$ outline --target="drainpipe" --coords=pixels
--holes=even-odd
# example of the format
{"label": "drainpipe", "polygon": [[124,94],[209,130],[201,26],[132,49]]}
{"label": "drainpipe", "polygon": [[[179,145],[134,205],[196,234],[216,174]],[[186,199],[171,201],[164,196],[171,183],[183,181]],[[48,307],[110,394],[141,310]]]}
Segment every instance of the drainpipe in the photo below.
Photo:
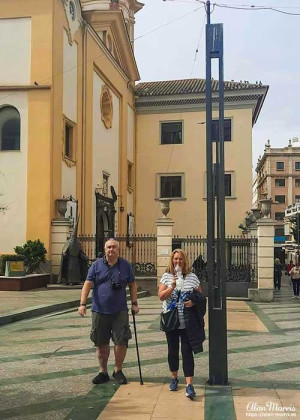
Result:
{"label": "drainpipe", "polygon": [[84,31],[82,53],[82,73],[83,77],[82,86],[82,144],[81,167],[81,217],[80,219],[81,233],[85,233],[85,207],[84,209],[85,201],[85,181],[86,159],[86,81],[87,49],[87,25],[88,24],[84,23]]}

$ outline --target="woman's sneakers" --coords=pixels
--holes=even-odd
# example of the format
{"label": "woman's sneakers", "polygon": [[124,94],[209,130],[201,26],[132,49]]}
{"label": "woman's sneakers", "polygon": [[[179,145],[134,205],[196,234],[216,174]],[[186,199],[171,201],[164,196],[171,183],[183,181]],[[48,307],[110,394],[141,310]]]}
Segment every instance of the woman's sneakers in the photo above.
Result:
{"label": "woman's sneakers", "polygon": [[188,384],[190,385],[187,385],[186,390],[186,397],[187,397],[191,399],[193,399],[196,395],[194,388],[192,384]]}
{"label": "woman's sneakers", "polygon": [[178,385],[179,381],[178,378],[172,378],[169,386],[169,390],[172,391],[177,391],[178,389]]}

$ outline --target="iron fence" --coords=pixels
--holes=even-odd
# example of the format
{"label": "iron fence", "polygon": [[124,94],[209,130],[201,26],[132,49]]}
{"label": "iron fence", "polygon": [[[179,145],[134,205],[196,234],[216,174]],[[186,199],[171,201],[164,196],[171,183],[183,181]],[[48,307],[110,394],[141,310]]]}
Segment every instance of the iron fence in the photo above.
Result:
{"label": "iron fence", "polygon": [[[226,237],[225,243],[227,274],[227,281],[236,282],[253,282],[257,281],[257,238],[251,238],[235,237]],[[129,261],[132,265],[136,276],[155,276],[157,264],[157,239],[154,235],[142,234],[129,237],[126,235],[114,237],[120,243],[120,256]],[[189,236],[183,237],[175,236],[172,241],[172,249],[180,248],[186,250],[192,270],[199,276],[201,280],[205,281],[207,277],[206,267],[207,255],[207,243],[206,238],[199,236]],[[80,235],[79,238],[82,247],[91,262],[96,259],[96,235]]]}
{"label": "iron fence", "polygon": [[[225,244],[227,275],[227,281],[236,282],[253,282],[257,281],[257,238],[248,238],[232,236],[225,239]],[[199,236],[192,236],[182,237],[176,236],[173,238],[172,245],[173,249],[180,248],[186,250],[189,260],[189,262],[194,271],[201,279],[205,281],[207,277],[206,267],[207,255],[207,243],[206,238]]]}
{"label": "iron fence", "polygon": [[[156,236],[146,234],[127,237],[129,235],[117,236],[114,238],[119,242],[120,248],[120,256],[124,258],[132,264],[134,272],[136,276],[149,276],[156,275],[156,251],[157,247],[156,242]],[[95,260],[97,258],[96,253],[96,235],[79,235],[78,238],[85,253],[91,261]]]}

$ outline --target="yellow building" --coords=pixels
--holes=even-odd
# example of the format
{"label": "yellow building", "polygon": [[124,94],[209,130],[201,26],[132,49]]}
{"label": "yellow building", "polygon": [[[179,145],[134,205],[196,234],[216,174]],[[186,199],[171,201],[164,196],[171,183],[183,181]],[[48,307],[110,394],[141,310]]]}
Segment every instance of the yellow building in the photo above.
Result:
{"label": "yellow building", "polygon": [[[23,245],[27,239],[39,239],[44,243],[51,259],[51,224],[57,216],[56,199],[72,196],[77,201],[80,218],[79,232],[92,233],[97,232],[99,237],[110,236],[116,233],[125,233],[127,228],[127,215],[134,212],[135,116],[133,86],[139,75],[133,51],[135,13],[144,5],[135,0],[122,0],[118,2],[106,0],[5,0],[0,0],[0,52],[2,64],[0,70],[0,183],[1,201],[9,207],[0,220],[0,253],[11,253],[16,245]],[[68,212],[75,211],[74,203],[68,203]]]}
{"label": "yellow building", "polygon": [[[190,79],[183,80],[139,83],[136,88],[137,132],[136,193],[136,229],[138,233],[155,232],[155,219],[161,216],[158,198],[172,198],[170,216],[175,222],[174,235],[206,235],[206,142],[205,79]],[[252,192],[252,129],[258,117],[268,90],[268,86],[247,83],[225,82],[225,173],[226,215],[226,234],[231,235],[241,234],[238,226],[246,211],[251,210]],[[213,80],[213,135],[215,141],[218,131],[218,82]]]}
{"label": "yellow building", "polygon": [[[73,197],[73,202],[68,202],[67,216],[80,215],[79,233],[97,235],[97,249],[101,250],[104,238],[133,231],[147,234],[155,232],[155,221],[160,215],[157,199],[163,196],[172,198],[170,215],[175,221],[174,233],[180,235],[206,234],[205,161],[205,84],[202,79],[134,84],[140,79],[133,49],[135,15],[144,5],[135,0],[0,0],[0,51],[2,63],[0,70],[0,182],[1,204],[7,205],[7,210],[0,218],[0,253],[12,253],[15,246],[24,244],[28,240],[41,239],[48,252],[47,257],[58,270],[63,240],[57,227],[54,239],[53,226],[59,227],[57,199]],[[267,86],[226,82],[225,87],[226,190],[227,234],[239,233],[237,227],[245,212],[251,208],[252,128],[258,117],[267,92]],[[213,82],[214,106],[217,106],[217,82]],[[218,126],[214,120],[214,132]]]}

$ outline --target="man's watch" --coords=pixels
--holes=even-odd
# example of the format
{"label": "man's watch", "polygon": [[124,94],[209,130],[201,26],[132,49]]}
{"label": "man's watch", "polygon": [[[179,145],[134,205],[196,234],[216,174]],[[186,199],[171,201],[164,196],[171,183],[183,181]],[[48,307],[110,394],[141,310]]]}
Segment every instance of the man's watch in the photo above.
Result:
{"label": "man's watch", "polygon": [[132,301],[131,304],[135,306],[137,306],[137,301]]}
{"label": "man's watch", "polygon": [[84,303],[80,303],[80,306],[86,306],[86,304]]}

